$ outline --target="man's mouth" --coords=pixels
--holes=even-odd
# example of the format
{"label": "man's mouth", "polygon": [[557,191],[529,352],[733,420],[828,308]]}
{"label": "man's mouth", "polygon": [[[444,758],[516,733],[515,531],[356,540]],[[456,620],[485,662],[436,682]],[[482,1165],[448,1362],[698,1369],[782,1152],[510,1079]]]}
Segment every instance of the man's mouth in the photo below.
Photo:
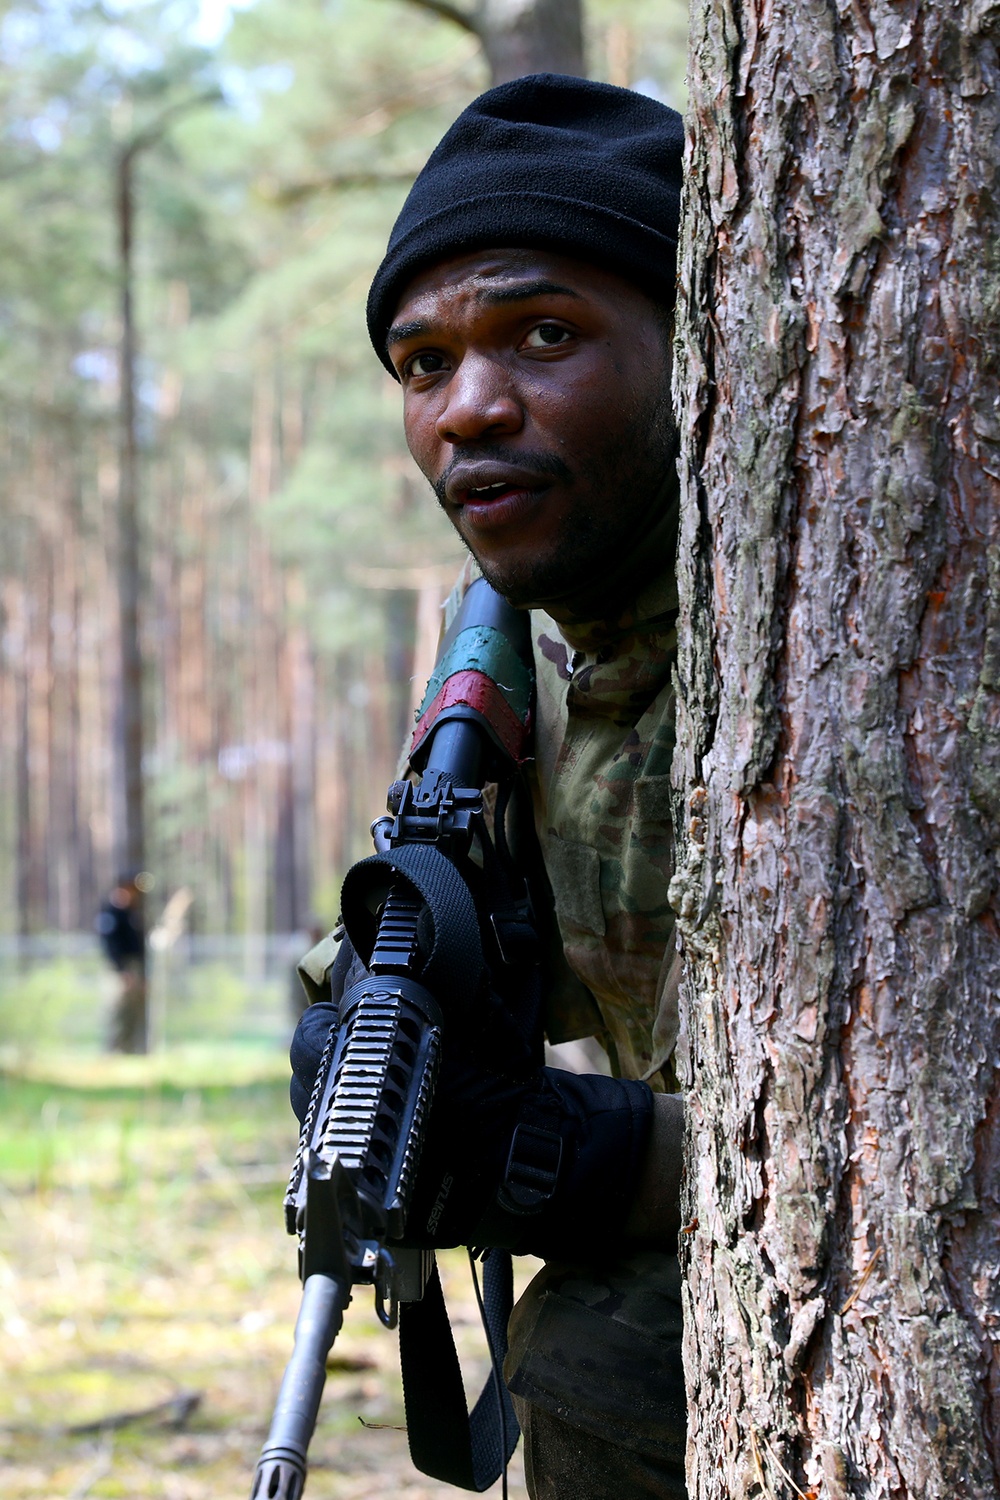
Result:
{"label": "man's mouth", "polygon": [[495,532],[504,533],[511,527],[521,528],[534,512],[541,498],[551,487],[550,483],[535,477],[528,481],[523,477],[518,476],[473,486],[457,486],[452,490],[451,503],[457,508],[456,522],[463,530],[468,529],[477,535]]}
{"label": "man's mouth", "polygon": [[468,506],[474,508],[493,506],[515,496],[524,500],[547,491],[558,476],[554,465],[544,465],[537,460],[524,462],[498,454],[494,456],[472,459],[462,459],[452,464],[435,486],[441,503],[460,508]]}
{"label": "man's mouth", "polygon": [[463,493],[462,503],[482,503],[498,500],[508,494],[525,490],[526,486],[517,484],[508,480],[502,480],[485,486],[466,489]]}
{"label": "man's mouth", "polygon": [[463,534],[510,536],[514,531],[533,526],[539,512],[553,488],[572,483],[572,475],[563,460],[557,456],[496,451],[489,454],[457,456],[434,486],[441,504],[452,513],[452,519]]}

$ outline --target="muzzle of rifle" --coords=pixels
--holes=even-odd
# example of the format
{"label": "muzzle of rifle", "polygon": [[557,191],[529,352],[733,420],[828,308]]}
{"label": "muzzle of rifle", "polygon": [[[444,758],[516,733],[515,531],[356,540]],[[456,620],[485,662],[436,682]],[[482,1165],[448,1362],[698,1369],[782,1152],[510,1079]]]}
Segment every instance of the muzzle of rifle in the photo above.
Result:
{"label": "muzzle of rifle", "polygon": [[293,1352],[282,1381],[268,1436],[259,1458],[250,1493],[250,1500],[300,1500],[305,1487],[307,1448],[315,1427],[326,1376],[326,1359],[343,1321],[343,1313],[350,1299],[350,1287],[339,1278],[317,1273],[306,1278],[295,1334]]}

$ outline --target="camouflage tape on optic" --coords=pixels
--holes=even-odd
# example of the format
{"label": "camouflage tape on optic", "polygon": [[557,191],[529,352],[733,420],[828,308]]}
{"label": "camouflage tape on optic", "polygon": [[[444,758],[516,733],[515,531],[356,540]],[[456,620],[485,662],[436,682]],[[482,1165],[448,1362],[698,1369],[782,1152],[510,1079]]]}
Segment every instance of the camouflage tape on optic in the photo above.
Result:
{"label": "camouflage tape on optic", "polygon": [[480,625],[461,631],[437,666],[429,681],[418,715],[410,751],[412,755],[441,714],[455,707],[469,707],[488,721],[499,742],[515,761],[523,760],[526,749],[533,697],[534,673],[522,660],[505,635],[492,626]]}
{"label": "camouflage tape on optic", "polygon": [[471,671],[481,672],[496,684],[507,703],[522,723],[527,723],[533,692],[533,675],[504,634],[493,626],[484,625],[470,627],[460,632],[430,677],[417,717],[421,719],[440,692],[448,678],[460,672]]}
{"label": "camouflage tape on optic", "polygon": [[519,720],[494,681],[479,671],[461,671],[451,675],[417,723],[409,751],[412,757],[430,729],[447,711],[457,708],[473,710],[488,722],[499,744],[516,763],[523,763],[526,753],[531,720]]}

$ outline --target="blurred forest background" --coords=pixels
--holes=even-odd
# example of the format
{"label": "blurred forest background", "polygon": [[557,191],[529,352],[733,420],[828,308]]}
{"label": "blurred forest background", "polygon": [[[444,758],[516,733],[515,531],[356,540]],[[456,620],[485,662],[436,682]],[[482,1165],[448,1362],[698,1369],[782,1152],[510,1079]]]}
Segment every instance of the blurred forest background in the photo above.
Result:
{"label": "blurred forest background", "polygon": [[[290,1343],[299,1290],[279,1203],[296,1137],[286,1095],[291,968],[313,917],[332,923],[346,866],[363,853],[433,653],[441,603],[461,556],[401,441],[397,389],[368,349],[363,316],[366,289],[407,186],[444,128],[492,76],[481,38],[460,17],[484,15],[501,0],[426,0],[105,0],[0,0],[0,1008],[0,1458],[6,1500],[115,1496],[215,1500],[244,1497]],[[334,1353],[309,1492],[342,1500],[455,1493],[416,1475],[406,1455],[394,1345],[360,1297]],[[136,676],[151,936],[151,1057],[100,1056],[102,1017],[112,997],[92,922],[127,849],[120,601],[123,561],[136,592]],[[591,0],[585,12],[586,70],[683,106],[684,0]],[[134,453],[122,441],[122,186],[131,198],[131,323],[136,340]],[[450,1254],[444,1266],[459,1344],[473,1377],[483,1377],[482,1338],[467,1276]]]}
{"label": "blurred forest background", "polygon": [[[120,189],[124,156],[130,167],[137,457],[133,540],[137,551],[146,866],[154,876],[148,926],[178,888],[192,893],[181,953],[210,964],[215,1025],[225,1027],[248,994],[286,969],[304,928],[335,919],[341,876],[361,853],[432,661],[441,601],[460,561],[459,549],[402,445],[397,389],[370,353],[362,320],[366,289],[407,186],[447,124],[491,79],[479,37],[434,0],[105,0],[18,0],[0,5],[3,150],[0,162],[0,622],[0,982],[19,997],[0,1040],[26,1042],[42,1015],[78,1036],[93,1004],[72,986],[93,959],[92,919],[126,851],[118,578],[122,526]],[[684,108],[684,0],[590,0],[585,17],[586,67],[591,76],[637,87]],[[154,997],[153,1042],[166,1034]]]}

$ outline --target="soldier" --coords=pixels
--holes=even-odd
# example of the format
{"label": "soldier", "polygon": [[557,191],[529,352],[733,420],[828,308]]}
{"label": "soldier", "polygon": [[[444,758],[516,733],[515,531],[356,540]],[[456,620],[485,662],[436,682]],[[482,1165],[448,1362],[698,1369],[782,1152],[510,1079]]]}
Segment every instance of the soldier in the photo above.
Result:
{"label": "soldier", "polygon": [[[615,1078],[576,1077],[547,1068],[527,1083],[505,1072],[502,1058],[468,1057],[439,1083],[410,1218],[418,1242],[495,1244],[542,1255],[547,1263],[514,1311],[506,1375],[524,1432],[527,1480],[533,1500],[684,1496],[684,1401],[677,1235],[683,1109],[671,1062],[677,1034],[677,963],[667,891],[671,869],[669,797],[677,602],[674,574],[678,502],[668,385],[683,133],[677,113],[637,93],[580,80],[541,74],[493,89],[471,104],[442,140],[408,196],[371,290],[367,317],[376,352],[402,387],[405,432],[411,452],[471,555],[464,582],[478,570],[516,606],[531,609],[538,687],[535,762],[531,772],[535,822],[559,933],[546,967],[545,1026],[550,1042],[597,1036],[608,1052]],[[293,1098],[301,1115],[330,1019],[328,1004],[308,1009],[293,1045]],[[548,1184],[535,1217],[512,1217],[503,1189],[527,1137],[541,1143],[530,1167]],[[306,967],[324,984],[330,953],[320,948]]]}
{"label": "soldier", "polygon": [[146,1013],[144,895],[149,877],[145,872],[127,871],[122,873],[102,904],[94,925],[103,951],[116,976],[118,987],[108,1025],[107,1047],[110,1052],[141,1053],[147,1049],[147,1017]]}

